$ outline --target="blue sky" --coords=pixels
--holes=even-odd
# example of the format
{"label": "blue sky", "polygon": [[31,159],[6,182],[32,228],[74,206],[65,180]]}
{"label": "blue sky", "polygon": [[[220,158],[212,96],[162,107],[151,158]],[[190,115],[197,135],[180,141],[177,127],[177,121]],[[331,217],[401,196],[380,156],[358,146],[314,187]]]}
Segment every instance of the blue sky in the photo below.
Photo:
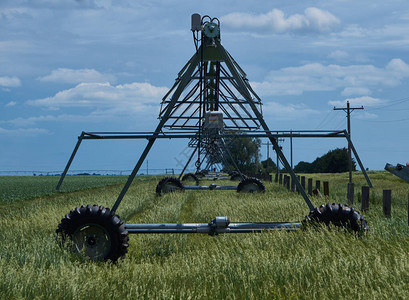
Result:
{"label": "blue sky", "polygon": [[[362,106],[366,109],[352,112],[352,139],[366,168],[383,169],[385,163],[408,162],[409,95],[407,91],[409,80],[409,6],[407,1],[219,1],[161,1],[59,0],[10,1],[2,0],[0,5],[0,171],[21,170],[62,170],[81,131],[152,131],[156,127],[161,98],[172,85],[177,74],[194,52],[190,21],[191,13],[206,14],[221,19],[222,43],[246,72],[252,85],[263,101],[263,115],[272,130],[329,130],[346,128],[346,114],[332,108],[344,106],[347,100],[354,106]],[[81,147],[72,168],[125,170],[133,167],[145,145],[146,141],[85,141]],[[183,154],[187,141],[157,141],[148,158],[150,168],[177,168],[177,161]],[[294,162],[311,161],[332,149],[346,146],[345,140],[298,140],[294,139]],[[289,140],[283,141],[284,153],[289,155]]]}

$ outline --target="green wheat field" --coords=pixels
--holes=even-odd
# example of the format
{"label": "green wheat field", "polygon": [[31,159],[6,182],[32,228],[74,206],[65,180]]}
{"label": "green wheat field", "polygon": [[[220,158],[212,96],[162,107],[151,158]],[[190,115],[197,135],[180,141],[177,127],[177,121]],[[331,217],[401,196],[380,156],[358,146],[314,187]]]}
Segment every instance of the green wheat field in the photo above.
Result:
{"label": "green wheat field", "polygon": [[[0,299],[352,299],[409,299],[409,245],[408,202],[409,184],[386,172],[378,171],[369,174],[374,186],[370,193],[370,211],[363,213],[370,227],[369,232],[361,237],[333,227],[290,232],[269,231],[264,233],[228,234],[213,237],[199,234],[170,234],[130,235],[129,250],[125,258],[115,263],[90,261],[58,246],[55,237],[55,229],[63,216],[78,205],[95,204],[111,207],[126,180],[126,176],[68,176],[60,193],[53,190],[58,180],[57,176],[28,177],[0,176]],[[266,194],[239,194],[234,191],[193,191],[155,196],[155,186],[161,177],[139,176],[134,182],[116,213],[127,223],[209,222],[216,216],[228,216],[231,222],[302,221],[309,211],[301,196],[273,183],[266,183]],[[327,203],[346,203],[346,195],[348,175],[344,174],[312,174],[311,178],[329,181],[330,195],[329,199],[313,197],[312,202],[317,206]],[[389,219],[382,215],[382,189],[392,189],[392,215]],[[365,182],[362,175],[355,173],[355,208],[360,211],[360,191]]]}

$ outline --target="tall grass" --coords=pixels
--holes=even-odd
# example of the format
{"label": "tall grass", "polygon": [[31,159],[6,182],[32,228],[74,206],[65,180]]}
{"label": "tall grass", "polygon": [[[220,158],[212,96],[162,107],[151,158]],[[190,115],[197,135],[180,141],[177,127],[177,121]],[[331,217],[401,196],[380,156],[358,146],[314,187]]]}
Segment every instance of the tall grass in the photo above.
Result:
{"label": "tall grass", "polygon": [[[364,214],[371,228],[367,235],[359,237],[346,233],[336,228],[290,232],[267,232],[259,234],[227,234],[214,237],[196,234],[130,235],[129,254],[117,264],[87,261],[58,246],[54,234],[57,225],[63,216],[71,209],[82,204],[98,204],[111,207],[123,186],[117,185],[43,196],[30,200],[23,200],[0,204],[0,299],[7,299],[178,299],[298,299],[342,299],[354,297],[360,299],[409,299],[409,228],[407,222],[407,201],[409,185],[384,172],[370,174],[374,184],[371,194],[371,206],[369,212]],[[157,179],[136,181],[130,188],[117,212],[128,223],[195,222],[208,222],[216,216],[228,216],[233,222],[260,221],[301,221],[309,211],[299,194],[287,192],[284,188],[272,183],[266,183],[267,192],[262,195],[242,195],[232,191],[189,191],[157,197],[154,192]],[[328,202],[346,202],[346,190],[347,174],[330,175],[326,174],[313,174],[313,178],[330,181],[330,199],[312,198],[315,206]],[[383,218],[380,202],[383,188],[392,188],[392,218]],[[356,184],[365,184],[360,175],[355,174]]]}

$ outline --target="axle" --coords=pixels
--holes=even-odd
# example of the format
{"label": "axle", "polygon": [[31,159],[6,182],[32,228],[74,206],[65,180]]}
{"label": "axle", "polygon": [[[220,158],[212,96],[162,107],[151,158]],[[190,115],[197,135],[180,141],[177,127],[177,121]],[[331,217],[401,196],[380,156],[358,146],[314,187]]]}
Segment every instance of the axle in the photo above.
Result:
{"label": "axle", "polygon": [[184,186],[184,189],[187,190],[237,190],[237,186],[217,186],[216,184],[212,184],[208,186]]}
{"label": "axle", "polygon": [[216,235],[222,233],[239,233],[260,232],[268,230],[275,230],[294,231],[302,228],[303,227],[302,223],[290,222],[279,222],[263,223],[265,222],[257,223],[231,223],[227,217],[217,217],[209,223],[172,223],[150,224],[125,224],[126,230],[130,233],[206,233],[210,235]]}

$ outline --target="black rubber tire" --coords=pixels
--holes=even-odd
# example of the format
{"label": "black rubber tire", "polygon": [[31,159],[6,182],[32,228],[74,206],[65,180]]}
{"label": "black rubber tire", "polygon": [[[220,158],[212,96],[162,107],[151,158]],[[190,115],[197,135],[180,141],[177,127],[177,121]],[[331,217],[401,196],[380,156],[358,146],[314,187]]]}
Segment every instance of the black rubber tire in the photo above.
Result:
{"label": "black rubber tire", "polygon": [[177,178],[173,177],[166,177],[159,181],[159,182],[156,187],[156,194],[159,195],[166,193],[173,192],[183,192],[184,190],[184,186],[182,182]]}
{"label": "black rubber tire", "polygon": [[182,182],[187,181],[195,181],[196,186],[198,186],[200,182],[198,177],[194,174],[192,173],[189,173],[185,174],[182,178]]}
{"label": "black rubber tire", "polygon": [[202,174],[207,175],[209,174],[209,171],[205,169],[204,169],[200,171]]}
{"label": "black rubber tire", "polygon": [[202,178],[206,175],[201,171],[197,171],[199,172],[195,172],[195,174],[198,178]]}
{"label": "black rubber tire", "polygon": [[110,211],[110,209],[102,206],[94,205],[87,205],[70,211],[61,221],[56,231],[58,239],[64,244],[69,240],[73,251],[79,253],[83,253],[92,260],[110,260],[115,262],[120,258],[124,258],[128,250],[128,243],[129,239],[127,231],[124,224],[117,215]]}
{"label": "black rubber tire", "polygon": [[237,172],[233,172],[231,176],[230,175],[230,180],[233,181],[240,181],[242,180],[242,176],[243,176],[244,180],[246,177],[245,175],[240,176],[241,175]]}
{"label": "black rubber tire", "polygon": [[359,212],[354,210],[354,208],[350,208],[348,205],[338,204],[333,203],[331,204],[322,205],[309,212],[309,216],[306,216],[305,221],[306,224],[312,224],[323,223],[327,225],[332,224],[339,227],[343,227],[349,231],[353,231],[359,233],[363,232],[369,229],[369,227],[363,217]]}
{"label": "black rubber tire", "polygon": [[256,178],[250,177],[243,179],[238,185],[237,188],[237,192],[242,193],[264,193],[265,191],[265,187],[262,181]]}

